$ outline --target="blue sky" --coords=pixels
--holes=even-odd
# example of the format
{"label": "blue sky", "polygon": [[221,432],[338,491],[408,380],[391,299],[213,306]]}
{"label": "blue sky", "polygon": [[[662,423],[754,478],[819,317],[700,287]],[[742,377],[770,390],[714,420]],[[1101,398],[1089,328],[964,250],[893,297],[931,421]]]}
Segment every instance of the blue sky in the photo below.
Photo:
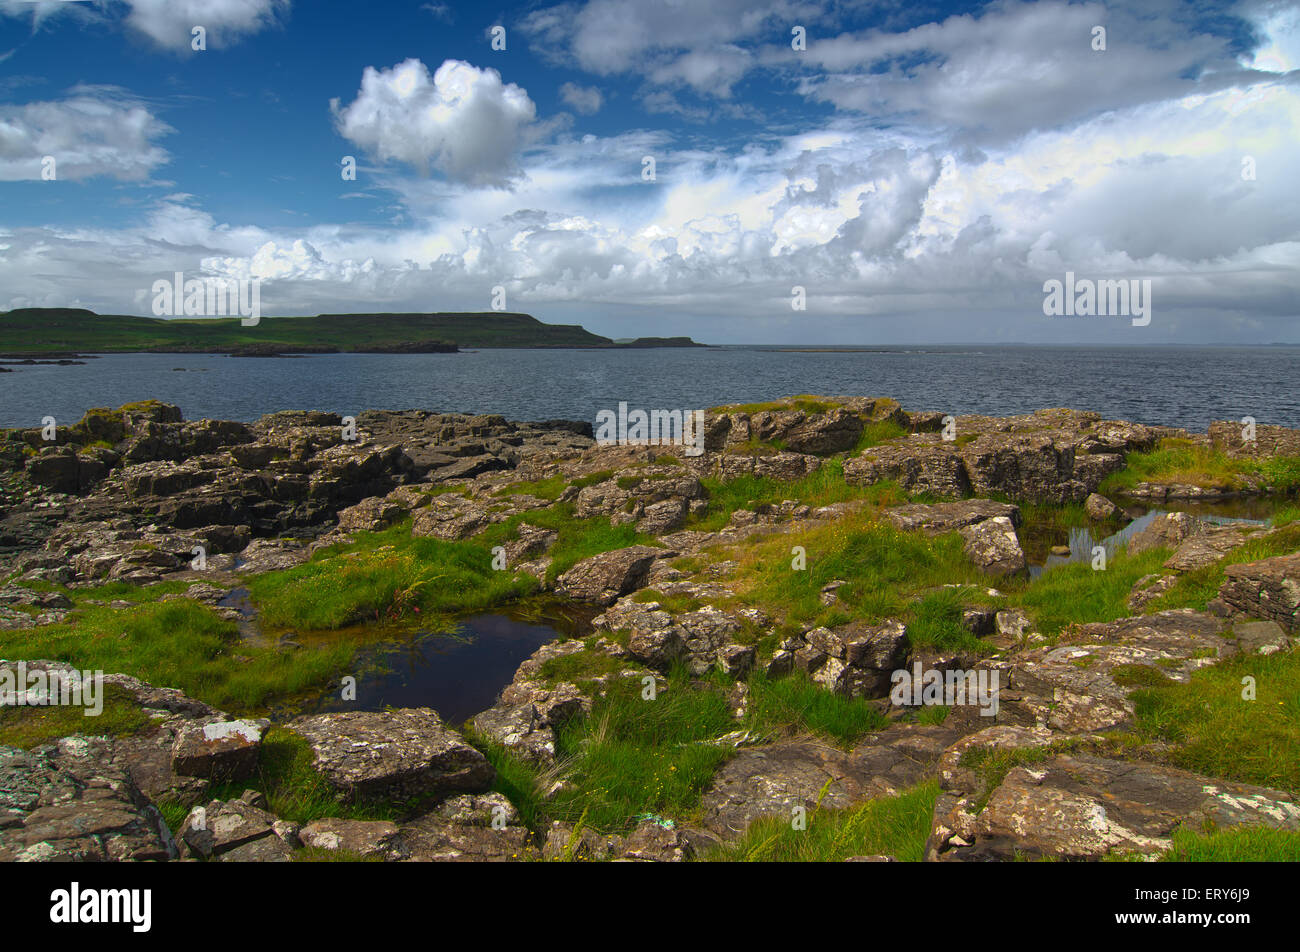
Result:
{"label": "blue sky", "polygon": [[[508,307],[614,336],[685,334],[714,343],[1102,342],[1131,344],[1295,341],[1300,282],[1300,4],[1256,0],[1233,2],[909,4],[779,0],[583,0],[490,7],[376,0],[363,5],[325,0],[0,0],[0,306],[87,306],[103,312],[150,314],[151,283],[174,272],[260,280],[265,314],[358,310],[487,310],[493,287],[506,287]],[[1093,279],[1152,279],[1152,324],[1045,317],[1042,284],[1070,272]],[[807,310],[791,309],[793,286],[805,288]],[[205,26],[206,50],[192,50],[193,26]],[[340,161],[356,158],[356,181],[342,179]],[[492,27],[505,27],[505,50],[492,49]],[[805,29],[806,49],[792,49],[793,28]],[[655,160],[655,181],[642,178],[646,157]]]}

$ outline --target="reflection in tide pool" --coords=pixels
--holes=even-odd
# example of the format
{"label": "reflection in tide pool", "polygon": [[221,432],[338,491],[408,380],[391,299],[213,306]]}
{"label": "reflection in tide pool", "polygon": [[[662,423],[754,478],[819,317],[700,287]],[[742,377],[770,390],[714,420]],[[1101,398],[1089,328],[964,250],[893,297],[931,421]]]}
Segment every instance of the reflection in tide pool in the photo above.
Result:
{"label": "reflection in tide pool", "polygon": [[[1074,527],[1069,528],[1069,555],[1048,555],[1042,564],[1030,565],[1030,577],[1037,577],[1048,567],[1075,562],[1092,562],[1094,546],[1103,546],[1108,561],[1125,548],[1129,540],[1148,526],[1157,517],[1172,511],[1189,511],[1190,509],[1153,509],[1133,519],[1118,532],[1100,539],[1095,536],[1090,526]],[[1213,514],[1202,508],[1194,514],[1204,522],[1215,525],[1232,523],[1263,524],[1268,520]]]}
{"label": "reflection in tide pool", "polygon": [[503,688],[512,680],[518,666],[543,644],[579,632],[580,620],[555,616],[538,617],[485,614],[460,619],[455,634],[420,632],[399,644],[385,644],[366,649],[360,657],[356,701],[343,701],[336,691],[299,710],[305,713],[351,710],[378,710],[388,707],[433,707],[448,723],[457,724],[492,706]]}

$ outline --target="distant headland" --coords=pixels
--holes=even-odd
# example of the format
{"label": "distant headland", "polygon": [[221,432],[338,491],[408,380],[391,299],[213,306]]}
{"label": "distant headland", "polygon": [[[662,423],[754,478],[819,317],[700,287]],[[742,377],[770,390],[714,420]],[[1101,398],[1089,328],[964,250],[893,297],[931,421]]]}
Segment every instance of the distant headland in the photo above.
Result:
{"label": "distant headland", "polygon": [[546,324],[527,314],[508,312],[366,313],[262,318],[257,325],[244,326],[239,318],[163,319],[130,315],[101,315],[86,309],[28,308],[0,312],[0,348],[8,355],[34,356],[73,352],[98,353],[150,352],[165,353],[226,353],[236,356],[273,356],[314,353],[453,353],[465,348],[567,348],[606,349],[708,346],[684,337],[645,337],[618,341],[592,333],[578,325]]}

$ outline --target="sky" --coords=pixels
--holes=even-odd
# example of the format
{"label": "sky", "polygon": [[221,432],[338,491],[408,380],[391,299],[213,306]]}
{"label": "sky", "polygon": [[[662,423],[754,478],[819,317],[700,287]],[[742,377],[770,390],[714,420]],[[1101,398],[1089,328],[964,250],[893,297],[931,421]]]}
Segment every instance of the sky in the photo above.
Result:
{"label": "sky", "polygon": [[[501,5],[366,0],[0,0],[0,309],[41,306],[151,315],[154,282],[174,275],[260,280],[261,313],[488,310],[496,302],[551,323],[579,323],[609,337],[685,334],[708,343],[834,344],[991,343],[1171,344],[1300,342],[1300,0],[932,3],[925,0],[582,0]],[[1150,280],[1150,321],[1044,314],[1045,282]]]}

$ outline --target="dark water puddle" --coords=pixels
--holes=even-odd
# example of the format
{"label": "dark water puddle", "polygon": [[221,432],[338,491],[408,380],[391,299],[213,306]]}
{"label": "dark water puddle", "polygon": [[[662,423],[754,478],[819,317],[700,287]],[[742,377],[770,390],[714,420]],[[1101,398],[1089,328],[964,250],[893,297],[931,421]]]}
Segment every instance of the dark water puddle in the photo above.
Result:
{"label": "dark water puddle", "polygon": [[[1094,546],[1103,546],[1108,560],[1125,547],[1130,538],[1144,529],[1157,517],[1172,512],[1186,512],[1214,525],[1233,523],[1265,524],[1275,511],[1292,502],[1288,499],[1245,497],[1211,502],[1202,501],[1169,503],[1154,508],[1145,503],[1118,499],[1128,520],[1120,530],[1100,537],[1090,524],[1036,533],[1031,530],[1027,539],[1030,577],[1038,577],[1045,568],[1073,562],[1092,562]],[[1068,546],[1069,554],[1051,554],[1049,548],[1060,545]]]}
{"label": "dark water puddle", "polygon": [[355,699],[344,699],[340,685],[276,706],[269,714],[276,720],[297,715],[352,710],[376,711],[389,707],[432,707],[449,723],[458,724],[493,705],[522,662],[542,645],[563,637],[576,637],[590,633],[591,610],[578,606],[546,604],[513,607],[500,613],[480,614],[457,619],[448,631],[369,625],[332,632],[286,633],[277,640],[263,633],[260,640],[307,650],[344,639],[362,642],[351,673],[356,679]]}

